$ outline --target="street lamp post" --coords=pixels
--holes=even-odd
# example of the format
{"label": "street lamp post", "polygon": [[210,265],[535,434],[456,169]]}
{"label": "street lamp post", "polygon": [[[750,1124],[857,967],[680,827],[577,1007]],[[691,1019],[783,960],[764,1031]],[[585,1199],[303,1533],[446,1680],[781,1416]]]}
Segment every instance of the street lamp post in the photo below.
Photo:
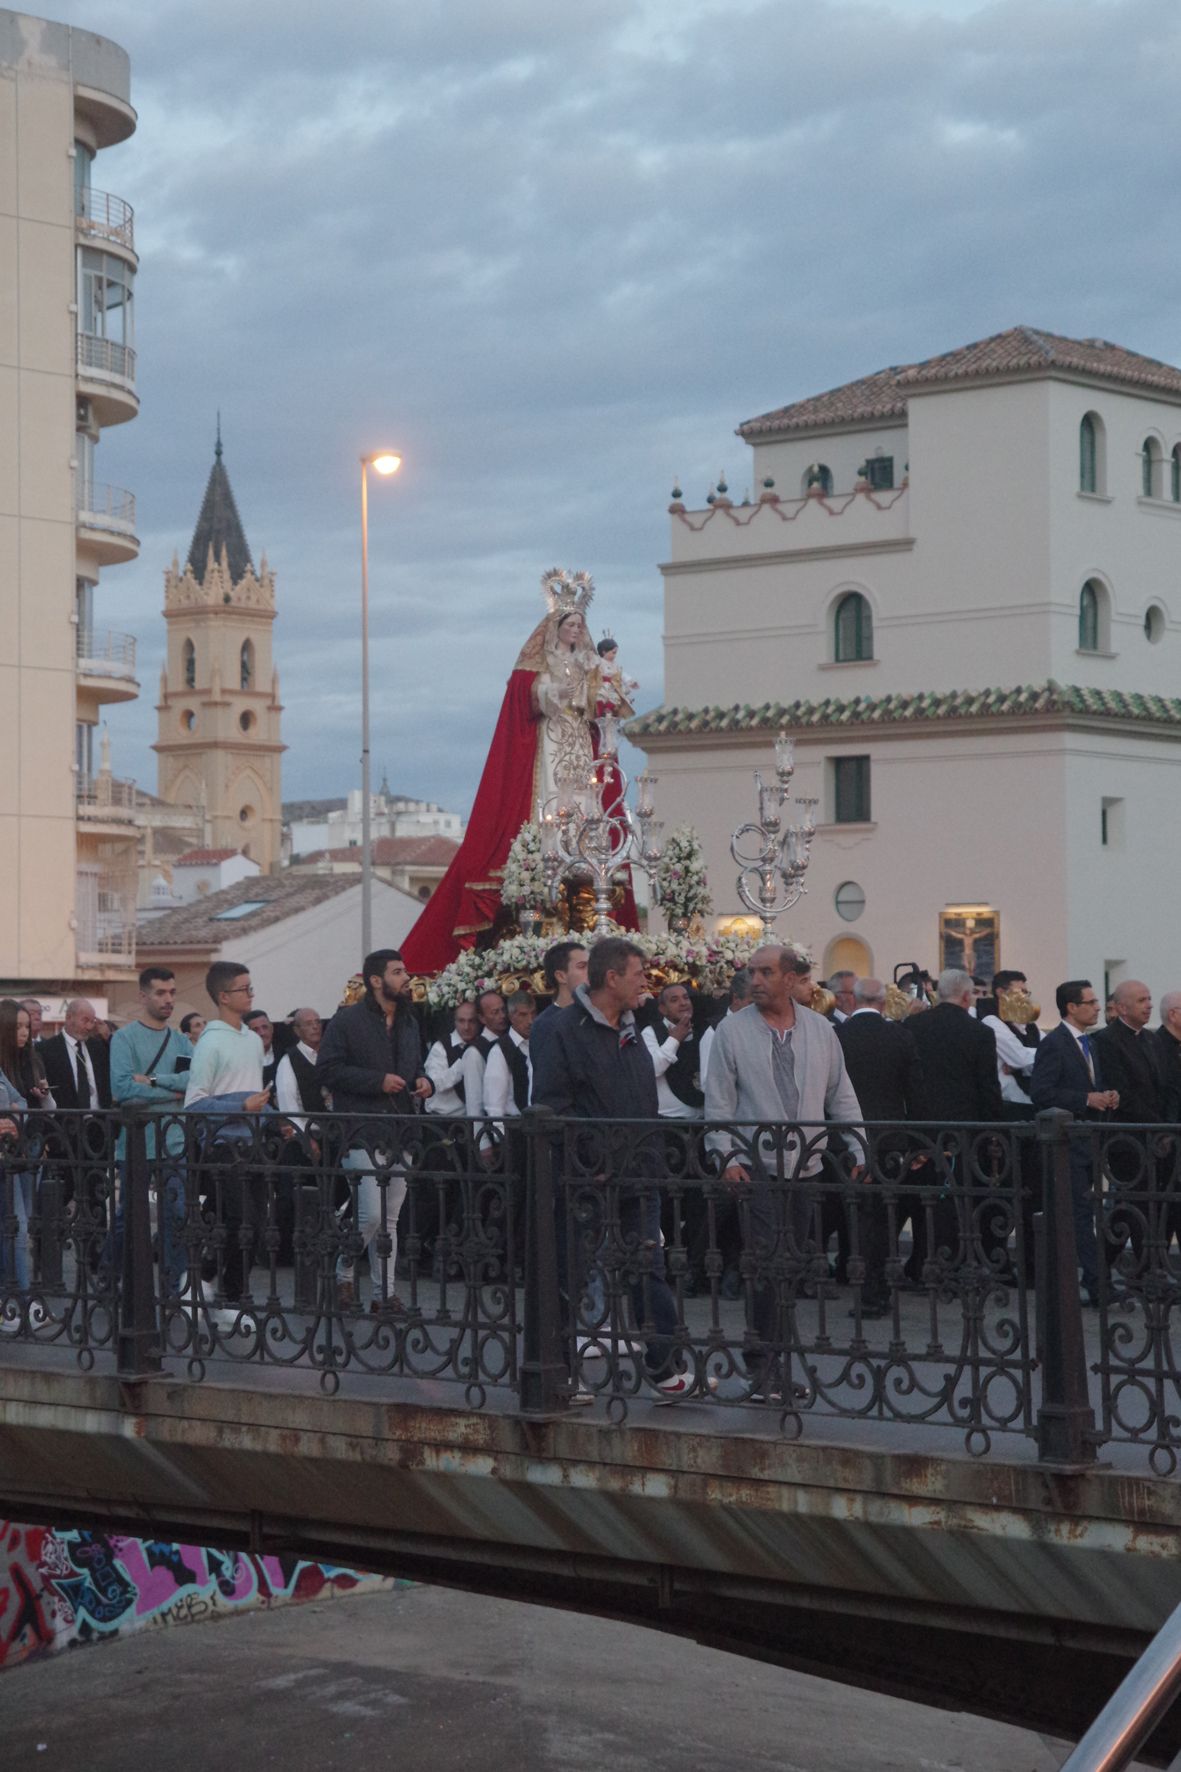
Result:
{"label": "street lamp post", "polygon": [[361,710],[362,718],[362,950],[366,955],[372,950],[372,883],[369,664],[368,531],[368,470],[371,465],[382,476],[394,475],[402,464],[401,456],[391,451],[380,451],[360,458],[361,470],[361,626],[362,660]]}

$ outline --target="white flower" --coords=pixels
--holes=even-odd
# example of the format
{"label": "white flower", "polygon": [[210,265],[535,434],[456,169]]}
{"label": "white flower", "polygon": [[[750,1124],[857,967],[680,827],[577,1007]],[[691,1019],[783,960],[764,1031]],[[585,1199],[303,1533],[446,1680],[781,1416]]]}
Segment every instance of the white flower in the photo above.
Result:
{"label": "white flower", "polygon": [[501,897],[504,904],[512,909],[541,907],[545,903],[547,895],[545,876],[542,865],[539,827],[530,820],[523,824],[510,848],[505,866]]}
{"label": "white flower", "polygon": [[670,923],[686,922],[708,915],[712,907],[700,839],[695,829],[688,824],[676,828],[665,841],[661,858],[656,870],[656,884],[662,909]]}

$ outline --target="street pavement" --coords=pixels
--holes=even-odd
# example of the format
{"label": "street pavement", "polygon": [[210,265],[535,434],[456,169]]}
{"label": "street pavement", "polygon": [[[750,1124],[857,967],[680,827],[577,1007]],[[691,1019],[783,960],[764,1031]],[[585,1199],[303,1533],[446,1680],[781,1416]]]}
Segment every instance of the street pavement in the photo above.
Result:
{"label": "street pavement", "polygon": [[409,1587],[184,1627],[159,1629],[19,1667],[0,1675],[0,1734],[4,1772],[146,1772],[183,1767],[281,1768],[285,1772],[380,1772],[403,1765],[444,1772],[806,1772],[1056,1772],[1068,1748],[1015,1728],[910,1704],[768,1666],[634,1626],[426,1587]]}

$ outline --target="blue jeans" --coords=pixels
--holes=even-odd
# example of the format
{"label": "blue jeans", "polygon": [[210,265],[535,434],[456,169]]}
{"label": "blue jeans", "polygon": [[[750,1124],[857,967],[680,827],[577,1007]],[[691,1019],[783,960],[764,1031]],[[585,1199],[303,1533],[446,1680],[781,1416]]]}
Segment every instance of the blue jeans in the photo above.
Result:
{"label": "blue jeans", "polygon": [[[27,1169],[16,1172],[0,1171],[0,1220],[15,1216],[16,1230],[10,1245],[8,1235],[0,1228],[0,1281],[13,1284],[19,1291],[28,1291],[31,1271],[29,1223],[33,1214],[38,1174]],[[11,1272],[8,1251],[12,1247]]]}
{"label": "blue jeans", "polygon": [[[184,1166],[182,1160],[165,1155],[156,1166],[157,1196],[157,1224],[161,1273],[169,1294],[180,1294],[187,1272],[187,1254],[184,1242],[185,1210],[184,1183]],[[113,1218],[113,1232],[107,1236],[103,1254],[103,1265],[114,1271],[122,1261],[124,1211],[123,1198],[126,1185],[126,1163],[121,1158],[118,1163],[118,1193]]]}

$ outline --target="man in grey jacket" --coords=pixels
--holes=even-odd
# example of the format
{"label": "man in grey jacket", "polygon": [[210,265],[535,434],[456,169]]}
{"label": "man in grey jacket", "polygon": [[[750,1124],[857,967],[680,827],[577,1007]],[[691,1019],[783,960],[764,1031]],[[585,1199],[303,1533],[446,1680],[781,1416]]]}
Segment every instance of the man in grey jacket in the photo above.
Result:
{"label": "man in grey jacket", "polygon": [[[798,954],[787,946],[766,946],[751,956],[752,1003],[726,1018],[716,1029],[706,1081],[705,1120],[739,1122],[744,1130],[715,1129],[706,1138],[746,1214],[753,1247],[772,1265],[785,1253],[802,1261],[811,1215],[807,1189],[800,1184],[820,1171],[829,1142],[822,1123],[840,1122],[851,1175],[860,1177],[865,1154],[859,1103],[847,1075],[841,1045],[827,1020],[794,1000],[792,988]],[[762,1345],[746,1355],[758,1395],[777,1400],[783,1393],[776,1343],[783,1342],[775,1284],[765,1280],[755,1291],[753,1325]],[[776,1174],[788,1178],[780,1187],[770,1185]],[[803,1126],[803,1133],[783,1129]]]}

